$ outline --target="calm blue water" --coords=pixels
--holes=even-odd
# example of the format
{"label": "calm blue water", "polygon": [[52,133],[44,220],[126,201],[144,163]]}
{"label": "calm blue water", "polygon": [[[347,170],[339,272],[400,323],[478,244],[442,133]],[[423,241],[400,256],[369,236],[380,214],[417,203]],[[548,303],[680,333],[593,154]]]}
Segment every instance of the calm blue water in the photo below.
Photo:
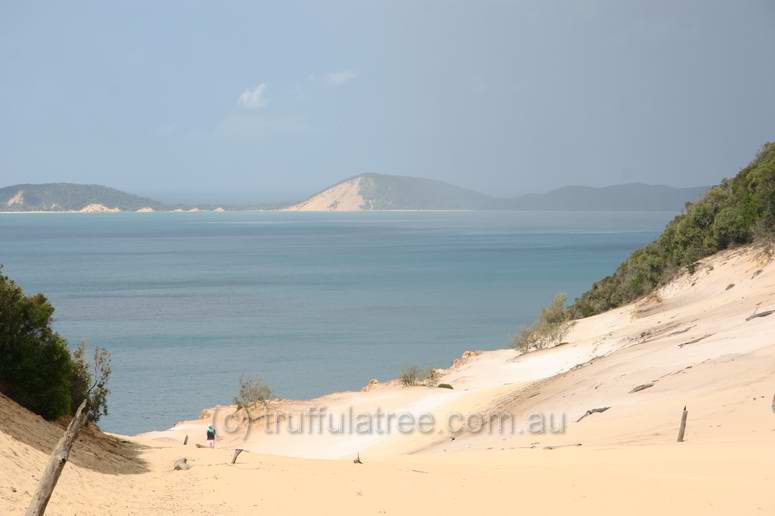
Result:
{"label": "calm blue water", "polygon": [[202,408],[231,401],[242,373],[260,375],[283,397],[306,398],[336,390],[361,388],[370,378],[394,378],[406,365],[446,366],[465,349],[489,349],[510,346],[510,336],[559,290],[575,296],[613,269],[628,253],[655,237],[673,213],[474,212],[470,213],[369,213],[353,214],[237,213],[80,215],[76,214],[0,214],[0,260],[6,272],[29,292],[44,291],[56,308],[56,328],[74,344],[81,340],[108,348],[114,356],[110,413],[101,423],[105,430],[129,433],[168,427],[177,420],[196,416]]}

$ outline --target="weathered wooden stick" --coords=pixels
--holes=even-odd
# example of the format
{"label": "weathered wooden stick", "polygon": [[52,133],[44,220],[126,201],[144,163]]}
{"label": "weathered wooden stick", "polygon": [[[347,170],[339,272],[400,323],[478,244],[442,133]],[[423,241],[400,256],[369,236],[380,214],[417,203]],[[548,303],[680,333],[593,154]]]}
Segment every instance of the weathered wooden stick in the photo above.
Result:
{"label": "weathered wooden stick", "polygon": [[88,415],[86,398],[79,407],[74,417],[68,426],[63,436],[58,442],[50,457],[37,489],[26,511],[26,516],[40,516],[44,514],[48,503],[67,460],[72,446],[85,423]]}
{"label": "weathered wooden stick", "polygon": [[358,451],[356,458],[356,459],[353,460],[353,463],[358,464],[363,464],[363,463],[360,458],[359,453]]}
{"label": "weathered wooden stick", "polygon": [[244,450],[239,448],[237,448],[236,450],[235,448],[234,454],[232,459],[231,464],[235,464],[236,461],[238,457]]}
{"label": "weathered wooden stick", "polygon": [[758,312],[754,311],[754,313],[749,316],[744,320],[749,321],[755,318],[765,317],[775,313],[775,310],[766,310],[768,311]]}
{"label": "weathered wooden stick", "polygon": [[597,413],[602,413],[606,411],[611,408],[608,406],[605,407],[595,408],[587,410],[581,417],[576,420],[577,424],[579,422],[588,416]]}
{"label": "weathered wooden stick", "polygon": [[688,413],[686,406],[685,406],[682,413],[681,421],[678,435],[677,442],[684,442],[684,439]]}
{"label": "weathered wooden stick", "polygon": [[646,384],[642,384],[635,387],[629,392],[631,393],[636,393],[649,388],[653,387],[655,385],[652,383],[648,383]]}
{"label": "weathered wooden stick", "polygon": [[188,435],[186,435],[184,439],[183,445],[187,445],[188,441]]}

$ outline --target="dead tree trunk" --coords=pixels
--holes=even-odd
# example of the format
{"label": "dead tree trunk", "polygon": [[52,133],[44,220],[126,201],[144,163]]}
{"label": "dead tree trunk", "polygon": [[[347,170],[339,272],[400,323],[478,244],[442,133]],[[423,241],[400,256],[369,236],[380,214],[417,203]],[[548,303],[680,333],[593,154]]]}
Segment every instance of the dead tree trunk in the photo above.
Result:
{"label": "dead tree trunk", "polygon": [[187,445],[188,441],[188,435],[186,435],[184,439],[183,445]]}
{"label": "dead tree trunk", "polygon": [[60,439],[51,455],[36,492],[27,509],[26,516],[40,516],[44,514],[48,503],[70,453],[71,448],[88,417],[87,400],[83,400],[75,415],[66,430],[64,436]]}
{"label": "dead tree trunk", "polygon": [[238,457],[243,451],[243,449],[237,448],[236,450],[235,448],[234,454],[232,459],[231,464],[235,464]]}
{"label": "dead tree trunk", "polygon": [[688,413],[686,406],[685,406],[682,413],[681,421],[678,435],[677,442],[684,442],[684,439]]}

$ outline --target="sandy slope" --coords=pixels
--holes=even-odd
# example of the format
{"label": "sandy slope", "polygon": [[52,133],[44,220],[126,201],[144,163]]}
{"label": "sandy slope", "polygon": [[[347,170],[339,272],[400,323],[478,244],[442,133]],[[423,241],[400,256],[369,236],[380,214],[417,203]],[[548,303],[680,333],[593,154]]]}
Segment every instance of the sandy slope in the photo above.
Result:
{"label": "sandy slope", "polygon": [[304,201],[283,209],[282,211],[363,211],[363,207],[366,203],[360,192],[361,182],[362,178],[356,177],[339,183],[315,195]]}
{"label": "sandy slope", "polygon": [[[246,437],[244,425],[231,434],[223,430],[223,417],[234,409],[218,410],[219,440],[215,451],[180,445],[185,435],[201,444],[208,419],[184,422],[167,431],[130,438],[140,457],[122,466],[128,472],[122,476],[96,470],[95,462],[68,465],[52,504],[55,514],[155,513],[242,514],[469,514],[483,511],[600,514],[775,514],[775,497],[770,489],[775,479],[775,414],[771,406],[775,387],[775,315],[747,319],[752,313],[775,309],[775,267],[762,252],[751,248],[723,253],[705,261],[695,274],[681,277],[648,300],[575,323],[563,346],[520,356],[510,350],[487,352],[468,358],[445,372],[441,381],[453,384],[454,390],[381,384],[367,392],[337,393],[312,401],[275,403],[274,408],[291,414],[323,406],[331,413],[384,411],[419,415],[431,412],[441,423],[430,434],[335,435],[330,432],[312,435],[268,434],[260,421]],[[27,499],[44,459],[43,451],[12,436],[0,423],[0,472],[0,503],[18,513]],[[493,414],[512,416],[516,431],[464,431],[451,436],[445,424],[451,412]],[[567,421],[562,433],[524,433],[530,416],[535,414]],[[686,443],[675,443],[679,417],[684,404],[690,409]],[[188,456],[194,468],[181,472],[170,471],[174,458]],[[38,435],[45,422],[26,422],[23,433]],[[227,465],[235,446],[247,449],[236,466]],[[576,422],[588,409],[609,407]],[[357,465],[350,460],[359,452],[365,464]],[[653,385],[635,393],[634,386]]]}

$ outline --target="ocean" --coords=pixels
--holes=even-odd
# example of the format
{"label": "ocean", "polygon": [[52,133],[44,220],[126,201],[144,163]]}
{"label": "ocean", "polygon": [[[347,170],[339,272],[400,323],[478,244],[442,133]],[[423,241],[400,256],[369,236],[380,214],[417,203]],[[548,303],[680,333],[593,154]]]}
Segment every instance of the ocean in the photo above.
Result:
{"label": "ocean", "polygon": [[203,408],[231,402],[242,375],[259,375],[283,398],[309,398],[332,391],[359,389],[372,378],[390,379],[410,365],[446,367],[465,350],[506,348],[521,325],[529,323],[556,292],[566,292],[572,299],[615,268],[631,251],[654,239],[675,213],[655,212],[495,212],[282,213],[278,212],[70,214],[0,214],[0,261],[6,273],[29,293],[44,292],[55,307],[55,327],[73,346],[82,341],[107,348],[112,354],[110,413],[99,422],[104,430],[128,434],[169,427],[179,420],[196,417]]}

